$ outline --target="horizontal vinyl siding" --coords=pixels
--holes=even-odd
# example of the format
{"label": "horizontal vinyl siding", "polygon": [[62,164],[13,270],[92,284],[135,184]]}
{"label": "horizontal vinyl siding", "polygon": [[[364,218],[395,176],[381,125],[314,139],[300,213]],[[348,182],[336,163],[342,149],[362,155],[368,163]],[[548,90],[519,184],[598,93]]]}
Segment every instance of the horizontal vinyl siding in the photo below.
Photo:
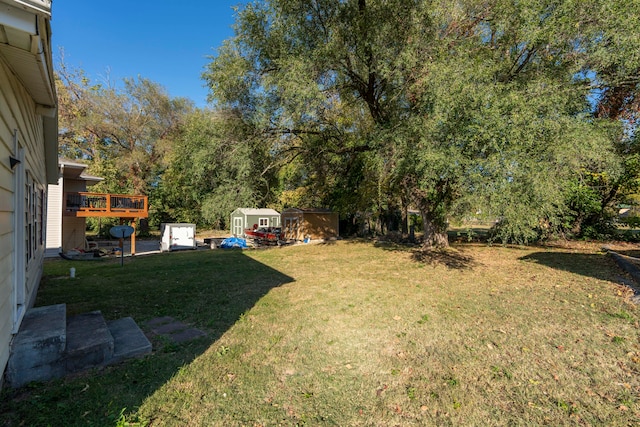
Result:
{"label": "horizontal vinyl siding", "polygon": [[42,246],[27,268],[26,281],[26,306],[29,308],[34,305],[36,298],[43,271],[44,251],[44,246]]}
{"label": "horizontal vinyl siding", "polygon": [[[62,248],[62,199],[63,189],[61,184],[48,186],[47,209],[46,242],[46,251],[45,256],[52,257],[58,255]],[[61,178],[58,182],[62,182]]]}
{"label": "horizontal vinyl siding", "polygon": [[[8,163],[8,158],[14,154],[13,131],[16,127],[15,121],[11,112],[9,105],[9,101],[5,94],[6,88],[0,88],[0,160],[0,203],[0,239],[4,244],[0,245],[0,277],[8,277],[12,270],[11,265],[11,257],[13,249],[13,212],[14,208],[13,183],[13,173]],[[9,80],[4,64],[0,60],[0,82],[5,82]],[[5,296],[4,293],[0,293],[0,303],[11,296]],[[3,259],[7,259],[6,263],[2,263]]]}
{"label": "horizontal vinyl siding", "polygon": [[11,304],[13,267],[13,260],[11,251],[2,248],[13,248],[13,234],[8,234],[0,238],[0,249],[2,253],[0,256],[0,270],[3,274],[0,275],[0,370],[2,374],[7,363],[9,355],[10,344],[12,336],[12,332],[13,312]]}
{"label": "horizontal vinyl siding", "polygon": [[13,271],[12,257],[13,251],[13,233],[5,233],[0,235],[0,270],[3,274],[0,275],[0,278],[4,279],[7,276]]}
{"label": "horizontal vinyl siding", "polygon": [[[0,189],[3,189],[7,191],[13,191],[12,181],[13,179],[13,172],[10,168],[8,158],[12,153],[12,149],[3,143],[0,146],[0,152],[4,156],[1,158],[6,160],[0,163]],[[0,127],[4,124],[0,121]],[[0,142],[3,142],[0,138]]]}
{"label": "horizontal vinyl siding", "polygon": [[[10,299],[4,298],[0,300],[0,335],[1,339],[0,344],[0,367],[3,375],[8,361],[10,349],[10,341],[12,336],[11,332],[12,324],[12,309]],[[11,280],[8,278],[0,282],[0,292],[4,293],[8,291],[10,296],[11,290]]]}
{"label": "horizontal vinyl siding", "polygon": [[[13,154],[12,149],[13,143],[6,120],[1,113],[7,108],[0,92],[0,159],[4,160],[0,162],[0,281],[0,304],[3,308],[0,312],[0,325],[9,322],[13,311],[5,309],[11,297],[11,288],[13,268],[13,215],[14,206],[13,185],[13,173],[9,167],[7,159]],[[0,328],[0,371],[3,371],[6,361],[2,356],[7,345],[7,332]],[[2,73],[0,69],[0,79],[2,79]]]}
{"label": "horizontal vinyl siding", "polygon": [[[25,151],[24,169],[32,176],[35,183],[46,192],[46,174],[45,153],[42,117],[36,114],[36,104],[21,83],[17,80],[3,60],[0,57],[0,188],[6,190],[0,195],[4,197],[9,196],[12,201],[8,203],[0,203],[0,281],[0,343],[0,372],[4,372],[8,357],[12,337],[13,315],[12,293],[13,289],[14,225],[14,210],[13,201],[14,172],[8,168],[8,157],[14,154],[14,129],[18,134],[18,139]],[[44,251],[44,244],[38,246],[34,255],[27,265],[25,275],[25,305],[33,303],[42,274],[42,266]],[[21,239],[25,230],[17,230]],[[24,252],[14,256],[25,257]]]}
{"label": "horizontal vinyl siding", "polygon": [[0,84],[0,103],[4,108],[0,107],[0,113],[5,123],[4,129],[0,129],[0,138],[5,139],[5,144],[13,150],[13,130],[17,129],[19,133],[19,139],[25,149],[26,155],[26,169],[32,173],[37,182],[46,184],[46,171],[43,126],[43,119],[35,113],[35,104],[26,90],[10,72],[4,62],[0,60],[0,82],[9,82],[9,84]]}
{"label": "horizontal vinyl siding", "polygon": [[[45,157],[43,125],[42,117],[36,114],[36,106],[26,90],[13,76],[9,74],[7,68],[2,64],[0,74],[5,73],[10,84],[10,92],[3,92],[7,98],[7,102],[13,114],[18,131],[18,137],[25,150],[25,169],[32,177],[35,183],[46,190],[47,183]],[[26,285],[26,302],[33,301],[42,275],[42,263],[44,256],[44,245],[39,245],[34,255],[27,264]],[[6,95],[14,92],[14,97]]]}
{"label": "horizontal vinyl siding", "polygon": [[[4,92],[0,90],[0,160],[0,198],[3,198],[0,202],[0,375],[3,374],[8,360],[10,348],[13,311],[11,306],[13,275],[13,249],[14,245],[13,222],[13,206],[14,202],[13,187],[13,173],[9,167],[8,162],[9,156],[14,155],[13,146],[12,129],[16,127],[9,110]],[[0,61],[0,81],[6,81],[5,70]]]}
{"label": "horizontal vinyl siding", "polygon": [[0,188],[0,212],[14,212],[14,201],[13,192],[5,188]]}

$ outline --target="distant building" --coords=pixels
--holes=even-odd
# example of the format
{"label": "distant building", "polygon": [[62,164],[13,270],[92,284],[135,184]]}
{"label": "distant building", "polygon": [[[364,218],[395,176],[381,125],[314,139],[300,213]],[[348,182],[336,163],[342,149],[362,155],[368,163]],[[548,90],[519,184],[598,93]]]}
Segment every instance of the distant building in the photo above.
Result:
{"label": "distant building", "polygon": [[280,213],[273,209],[261,208],[263,209],[249,208],[238,208],[232,212],[230,218],[231,234],[239,237],[244,235],[244,230],[247,229],[261,228],[280,227],[281,223],[281,218]]}
{"label": "distant building", "polygon": [[48,185],[46,239],[46,246],[45,257],[57,257],[59,253],[78,248],[85,249],[86,217],[68,216],[63,214],[65,192],[86,192],[87,188],[103,180],[103,178],[92,176],[86,173],[87,165],[75,161],[60,159],[58,168],[59,172],[58,183]]}
{"label": "distant building", "polygon": [[338,214],[328,209],[300,208],[288,208],[283,211],[281,216],[282,226],[283,227],[282,234],[284,240],[303,240],[307,238],[314,240],[325,240],[334,239],[339,236],[339,218]]}

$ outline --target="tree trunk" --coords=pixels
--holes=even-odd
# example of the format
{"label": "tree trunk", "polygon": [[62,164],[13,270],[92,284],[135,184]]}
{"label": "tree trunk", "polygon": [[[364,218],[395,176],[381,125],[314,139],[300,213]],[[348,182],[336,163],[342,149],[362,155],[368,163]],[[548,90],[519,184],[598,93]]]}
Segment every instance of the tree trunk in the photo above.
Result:
{"label": "tree trunk", "polygon": [[415,178],[405,178],[404,185],[410,195],[412,203],[417,207],[421,214],[424,234],[422,249],[427,250],[449,247],[447,228],[448,228],[447,217],[453,198],[453,189],[451,183],[448,179],[440,179],[432,189],[421,189],[416,183]]}
{"label": "tree trunk", "polygon": [[448,248],[449,246],[446,220],[440,219],[434,219],[429,213],[422,212],[424,235],[422,249],[429,250],[443,248]]}
{"label": "tree trunk", "polygon": [[408,225],[409,218],[408,213],[408,209],[404,203],[403,202],[401,209],[401,232],[403,237],[408,235],[409,229],[409,223]]}

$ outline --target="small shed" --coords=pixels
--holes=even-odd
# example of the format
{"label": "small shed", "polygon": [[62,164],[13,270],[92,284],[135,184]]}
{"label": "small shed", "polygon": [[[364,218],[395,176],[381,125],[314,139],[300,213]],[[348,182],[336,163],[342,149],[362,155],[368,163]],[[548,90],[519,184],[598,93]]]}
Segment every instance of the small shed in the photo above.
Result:
{"label": "small shed", "polygon": [[328,209],[298,208],[289,208],[282,212],[281,219],[283,226],[283,238],[286,240],[303,240],[307,237],[313,240],[325,240],[337,238],[339,234],[339,218],[338,214]]}
{"label": "small shed", "polygon": [[263,209],[249,208],[238,208],[231,213],[230,226],[231,224],[231,234],[235,236],[240,236],[244,235],[244,229],[280,227],[281,225],[281,217],[280,213],[273,209],[261,208]]}

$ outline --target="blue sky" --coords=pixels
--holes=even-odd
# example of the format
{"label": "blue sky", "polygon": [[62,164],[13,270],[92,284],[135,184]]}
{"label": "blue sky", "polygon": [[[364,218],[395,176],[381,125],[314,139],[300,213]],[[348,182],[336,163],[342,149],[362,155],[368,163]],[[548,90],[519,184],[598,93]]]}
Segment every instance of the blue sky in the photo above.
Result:
{"label": "blue sky", "polygon": [[59,48],[64,49],[64,61],[70,67],[83,69],[92,81],[99,82],[108,76],[111,83],[118,83],[127,77],[142,77],[147,78],[165,87],[171,97],[188,97],[199,107],[206,106],[207,91],[200,76],[206,64],[211,61],[206,57],[214,54],[223,41],[233,35],[232,25],[235,19],[232,6],[244,4],[246,0],[184,0],[180,2],[163,0],[114,0],[106,1],[84,0],[57,0],[52,3],[52,46],[55,64],[60,60]]}

